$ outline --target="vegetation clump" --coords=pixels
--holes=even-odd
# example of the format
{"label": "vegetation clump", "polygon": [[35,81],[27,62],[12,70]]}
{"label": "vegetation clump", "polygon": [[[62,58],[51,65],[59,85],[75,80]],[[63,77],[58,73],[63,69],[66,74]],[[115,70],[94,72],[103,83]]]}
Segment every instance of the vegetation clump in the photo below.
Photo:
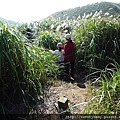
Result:
{"label": "vegetation clump", "polygon": [[26,45],[24,41],[24,37],[23,35],[19,33],[17,29],[13,27],[13,28],[8,27],[5,23],[1,23],[0,36],[0,79],[1,107],[0,112],[2,113],[6,112],[8,113],[10,112],[7,108],[8,103],[15,104],[14,102],[18,103],[22,101],[29,110],[31,106],[30,101],[34,103],[39,99],[37,98],[39,94],[42,94],[42,89],[44,84],[47,84],[49,80],[47,79],[51,76],[53,76],[53,80],[54,79],[57,73],[58,68],[55,63],[56,60],[54,56],[52,57],[49,52],[47,52],[41,47],[36,46],[32,44]]}

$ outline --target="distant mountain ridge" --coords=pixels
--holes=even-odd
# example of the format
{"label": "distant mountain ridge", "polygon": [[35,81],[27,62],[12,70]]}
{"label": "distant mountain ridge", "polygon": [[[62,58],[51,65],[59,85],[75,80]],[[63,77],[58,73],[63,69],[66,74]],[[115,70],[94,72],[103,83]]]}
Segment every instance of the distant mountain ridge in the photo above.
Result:
{"label": "distant mountain ridge", "polygon": [[68,15],[71,20],[73,17],[74,15],[74,17],[83,16],[85,13],[86,15],[92,13],[94,14],[96,11],[100,12],[98,11],[102,11],[103,15],[105,13],[109,13],[111,15],[120,15],[120,3],[116,4],[117,3],[106,2],[102,2],[98,3],[98,2],[94,4],[89,4],[85,6],[79,7],[74,8],[61,11],[57,12],[53,14],[50,15],[52,16],[56,19],[61,18],[61,20],[66,19],[66,18]]}
{"label": "distant mountain ridge", "polygon": [[11,20],[8,20],[4,18],[0,17],[0,21],[2,21],[6,23],[12,24],[16,24],[16,22]]}
{"label": "distant mountain ridge", "polygon": [[[94,14],[96,11],[100,12],[98,11],[102,11],[103,14],[108,13],[111,15],[120,15],[120,3],[116,4],[118,3],[106,2],[102,2],[98,3],[98,2],[93,4],[89,4],[85,6],[72,8],[70,9],[59,11],[54,13],[49,16],[48,17],[52,16],[56,19],[60,18],[62,20],[67,19],[65,18],[69,16],[70,19],[73,19],[73,17],[75,18],[79,16],[80,16],[82,17],[85,13],[86,15],[92,13]],[[17,22],[10,20],[8,20],[4,18],[0,17],[0,21],[3,21],[10,24],[17,24],[15,23],[19,24]]]}

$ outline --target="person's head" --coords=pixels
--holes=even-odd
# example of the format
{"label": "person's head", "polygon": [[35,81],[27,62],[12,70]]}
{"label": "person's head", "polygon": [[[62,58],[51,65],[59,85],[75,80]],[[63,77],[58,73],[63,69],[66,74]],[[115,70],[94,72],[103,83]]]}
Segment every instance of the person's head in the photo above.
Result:
{"label": "person's head", "polygon": [[72,41],[71,36],[68,32],[65,36],[65,37],[67,41]]}
{"label": "person's head", "polygon": [[60,52],[62,48],[62,43],[58,43],[57,46],[59,50]]}

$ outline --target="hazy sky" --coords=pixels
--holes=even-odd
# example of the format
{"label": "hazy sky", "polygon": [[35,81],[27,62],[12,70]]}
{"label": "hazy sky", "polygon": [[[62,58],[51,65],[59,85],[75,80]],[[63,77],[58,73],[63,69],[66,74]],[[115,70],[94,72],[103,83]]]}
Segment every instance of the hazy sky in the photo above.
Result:
{"label": "hazy sky", "polygon": [[16,21],[17,22],[21,21],[26,22],[26,21],[28,22],[34,20],[39,20],[48,16],[52,14],[53,13],[63,10],[65,10],[71,8],[82,6],[89,4],[90,4],[103,1],[118,3],[120,3],[120,0],[82,0],[84,1],[80,0],[0,0],[0,17],[10,20]]}

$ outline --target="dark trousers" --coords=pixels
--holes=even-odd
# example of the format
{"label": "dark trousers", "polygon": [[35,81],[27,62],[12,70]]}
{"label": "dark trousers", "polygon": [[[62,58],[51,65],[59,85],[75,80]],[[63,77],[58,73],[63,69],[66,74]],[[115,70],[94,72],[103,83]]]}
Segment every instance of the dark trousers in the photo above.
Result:
{"label": "dark trousers", "polygon": [[71,77],[74,77],[74,65],[75,61],[70,61],[72,62],[65,61],[65,74],[69,76],[71,75]]}

